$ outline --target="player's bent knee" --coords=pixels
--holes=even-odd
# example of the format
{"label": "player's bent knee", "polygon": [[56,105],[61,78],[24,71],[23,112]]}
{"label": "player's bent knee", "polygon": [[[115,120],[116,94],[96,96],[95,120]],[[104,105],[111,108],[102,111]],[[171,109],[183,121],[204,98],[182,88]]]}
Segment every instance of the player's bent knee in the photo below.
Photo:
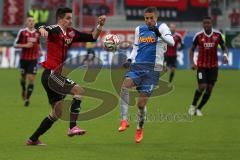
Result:
{"label": "player's bent knee", "polygon": [[76,85],[72,88],[71,92],[73,95],[77,97],[77,96],[81,96],[84,95],[85,91],[83,88],[78,85]]}
{"label": "player's bent knee", "polygon": [[125,78],[125,79],[121,87],[124,88],[128,88],[129,89],[133,87],[134,85],[133,80],[130,78]]}
{"label": "player's bent knee", "polygon": [[29,83],[33,83],[35,79],[35,75],[29,74],[27,74],[27,78],[29,82]]}
{"label": "player's bent knee", "polygon": [[56,111],[53,109],[49,114],[49,119],[50,117],[52,121],[57,121],[61,116],[62,112],[60,111],[61,112]]}
{"label": "player's bent knee", "polygon": [[207,85],[205,84],[200,84],[198,88],[200,92],[202,92],[207,89]]}
{"label": "player's bent knee", "polygon": [[144,108],[146,104],[146,100],[139,100],[138,103],[138,108]]}

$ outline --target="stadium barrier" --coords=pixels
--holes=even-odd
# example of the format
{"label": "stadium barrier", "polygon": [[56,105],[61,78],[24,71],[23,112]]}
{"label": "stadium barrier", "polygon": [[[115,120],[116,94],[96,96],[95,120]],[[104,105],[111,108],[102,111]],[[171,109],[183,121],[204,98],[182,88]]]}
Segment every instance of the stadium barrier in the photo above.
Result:
{"label": "stadium barrier", "polygon": [[[101,61],[103,67],[110,67],[111,64],[114,63],[113,65],[119,65],[119,63],[122,63],[122,59],[118,56],[121,55],[129,55],[131,51],[130,49],[126,50],[120,50],[119,52],[111,53],[113,52],[108,52],[101,48],[95,48],[95,53],[97,58],[98,57]],[[16,68],[20,65],[19,64],[20,51],[12,47],[8,48],[4,47],[0,53],[0,67],[3,68]],[[218,62],[221,69],[240,69],[240,49],[229,49],[229,64],[227,65],[223,65],[221,59],[222,61],[222,54],[220,50],[219,49],[218,56],[219,62]],[[70,50],[69,49],[69,53],[67,63],[68,66],[75,66],[79,64],[82,59],[79,57],[84,57],[87,53],[86,49],[82,47],[80,48],[74,48]],[[189,48],[185,48],[184,50],[178,52],[177,55],[178,55],[177,60],[177,68],[180,69],[186,69],[190,68],[190,64],[189,60],[188,55]],[[45,57],[43,56],[39,58],[39,62],[44,61]],[[195,51],[195,61],[197,58],[197,51]],[[113,57],[115,57],[114,59],[113,61]],[[99,64],[94,64],[97,65]]]}

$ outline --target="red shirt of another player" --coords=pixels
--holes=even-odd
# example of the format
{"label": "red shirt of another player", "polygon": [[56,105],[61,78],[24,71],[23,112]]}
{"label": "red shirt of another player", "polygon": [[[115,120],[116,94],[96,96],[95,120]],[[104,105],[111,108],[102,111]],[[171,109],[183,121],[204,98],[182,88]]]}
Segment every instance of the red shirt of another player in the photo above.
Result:
{"label": "red shirt of another player", "polygon": [[203,31],[199,32],[194,36],[193,43],[198,46],[198,55],[197,66],[201,68],[217,68],[218,66],[218,60],[217,51],[219,43],[220,45],[224,43],[220,32],[215,30],[212,30],[212,34],[208,35]]}
{"label": "red shirt of another player", "polygon": [[64,62],[67,58],[67,54],[68,50],[71,46],[73,42],[87,42],[85,41],[93,42],[97,40],[93,39],[92,34],[83,33],[76,30],[72,28],[68,28],[66,32],[64,32],[62,28],[58,25],[52,25],[45,28],[48,32],[47,47],[47,54],[46,61],[41,63],[41,64],[45,69],[49,69],[54,70],[62,66]]}
{"label": "red shirt of another player", "polygon": [[33,43],[33,47],[31,48],[22,48],[21,55],[20,54],[20,59],[25,60],[34,60],[38,59],[40,51],[39,45],[40,43],[40,33],[36,30],[31,31],[27,28],[26,28],[19,30],[17,37],[15,41],[16,44],[22,44]]}
{"label": "red shirt of another player", "polygon": [[182,45],[182,39],[180,34],[179,33],[175,33],[172,35],[175,42],[175,45],[173,46],[169,46],[168,44],[167,48],[167,52],[166,53],[165,52],[166,56],[175,57],[177,56],[177,49],[179,45]]}

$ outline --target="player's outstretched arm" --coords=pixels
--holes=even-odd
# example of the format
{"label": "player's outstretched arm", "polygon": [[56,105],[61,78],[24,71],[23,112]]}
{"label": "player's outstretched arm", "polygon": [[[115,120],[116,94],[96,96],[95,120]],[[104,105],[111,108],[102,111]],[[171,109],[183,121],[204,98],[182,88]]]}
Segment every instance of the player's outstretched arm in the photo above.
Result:
{"label": "player's outstretched arm", "polygon": [[159,37],[166,43],[170,46],[174,46],[175,43],[171,33],[167,25],[166,24],[162,24],[159,28],[155,27],[157,26],[149,27],[149,30],[153,31],[156,35],[157,36]]}
{"label": "player's outstretched arm", "polygon": [[196,46],[194,43],[190,49],[189,54],[190,64],[191,62],[191,67],[193,70],[197,69],[197,66],[194,61],[194,51],[196,47]]}
{"label": "player's outstretched arm", "polygon": [[48,31],[46,27],[47,26],[40,26],[38,30],[40,33],[42,37],[47,38],[48,36]]}
{"label": "player's outstretched arm", "polygon": [[92,33],[93,39],[97,39],[99,36],[101,32],[106,20],[106,16],[104,15],[100,16],[98,18],[98,24],[96,28]]}
{"label": "player's outstretched arm", "polygon": [[224,64],[228,64],[228,52],[227,48],[223,42],[221,45],[221,48],[223,52],[223,62]]}

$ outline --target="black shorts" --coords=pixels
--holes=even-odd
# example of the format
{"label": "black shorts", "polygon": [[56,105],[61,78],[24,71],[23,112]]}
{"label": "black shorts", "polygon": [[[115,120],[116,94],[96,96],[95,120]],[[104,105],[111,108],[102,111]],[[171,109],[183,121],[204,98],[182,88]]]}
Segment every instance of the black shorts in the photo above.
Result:
{"label": "black shorts", "polygon": [[22,75],[29,74],[36,74],[37,72],[37,65],[38,61],[36,60],[20,60],[20,67],[21,73]]}
{"label": "black shorts", "polygon": [[175,56],[166,56],[165,55],[164,60],[166,63],[167,67],[172,67],[176,68],[176,63],[177,57]]}
{"label": "black shorts", "polygon": [[70,94],[71,89],[77,84],[70,79],[57,74],[55,74],[49,70],[44,70],[43,74],[42,75],[41,81],[44,88],[47,93],[49,103],[52,105],[57,102],[62,100],[65,98],[66,94]]}
{"label": "black shorts", "polygon": [[218,74],[218,68],[198,68],[197,73],[197,79],[199,84],[209,84],[214,85],[217,80]]}

